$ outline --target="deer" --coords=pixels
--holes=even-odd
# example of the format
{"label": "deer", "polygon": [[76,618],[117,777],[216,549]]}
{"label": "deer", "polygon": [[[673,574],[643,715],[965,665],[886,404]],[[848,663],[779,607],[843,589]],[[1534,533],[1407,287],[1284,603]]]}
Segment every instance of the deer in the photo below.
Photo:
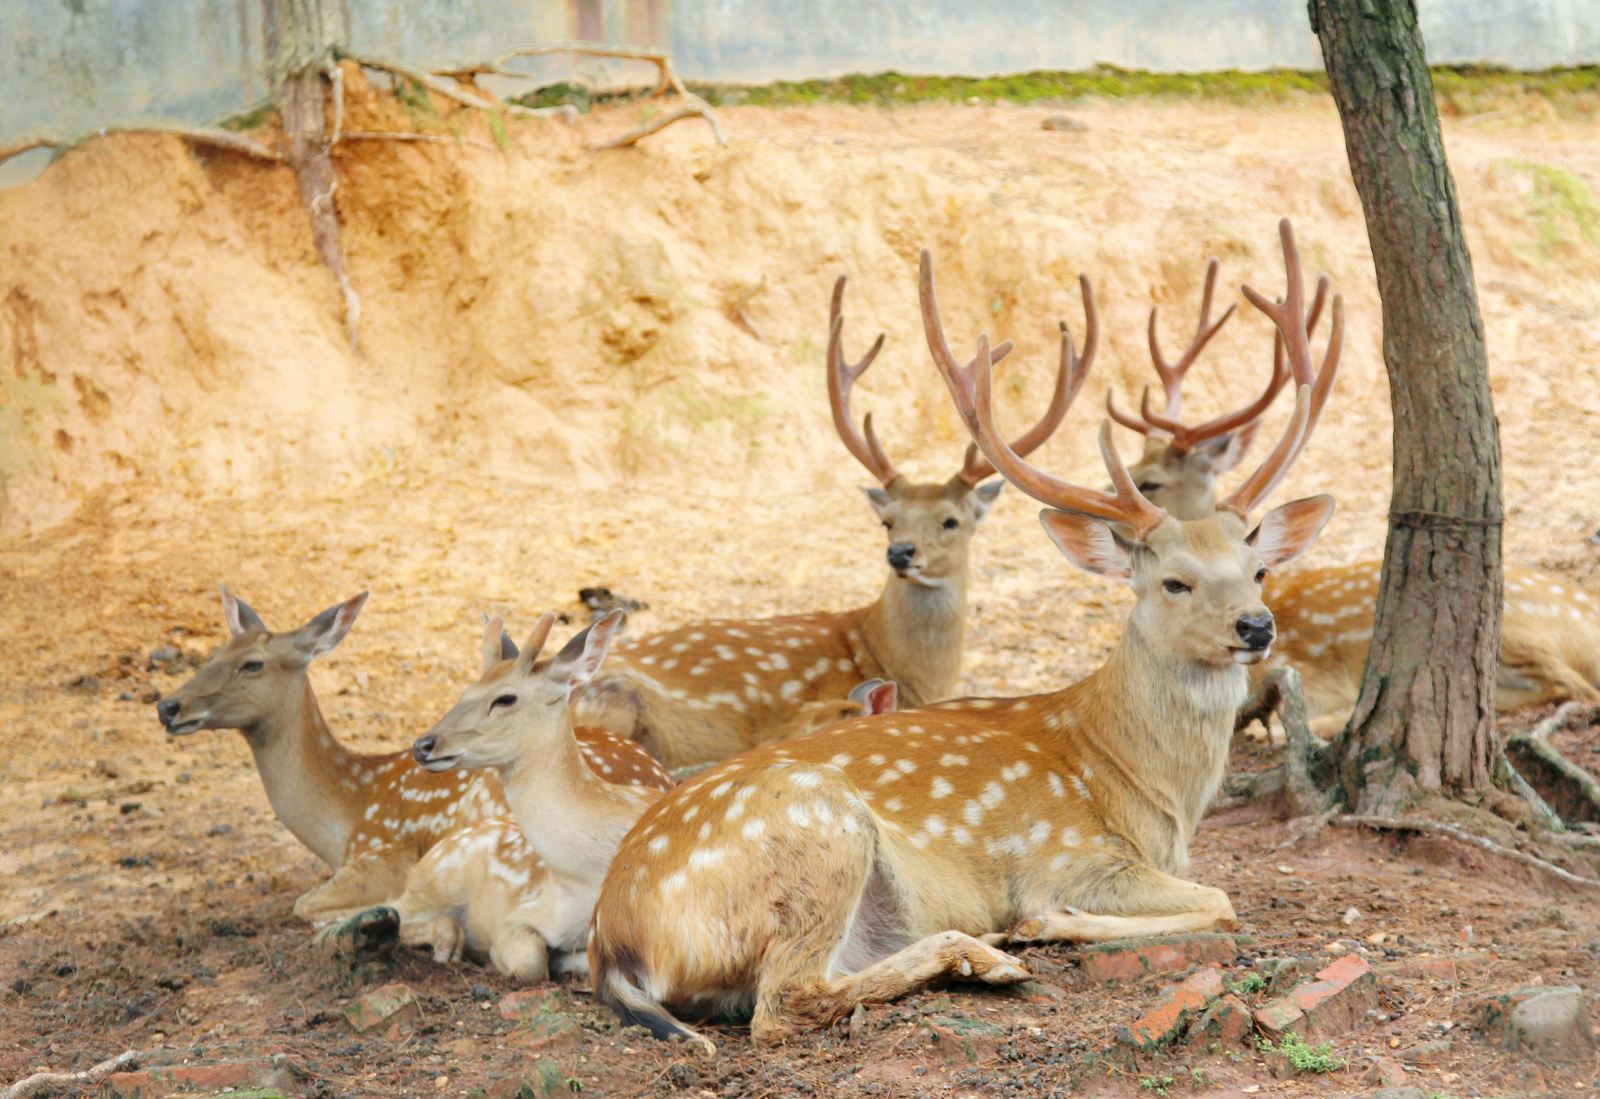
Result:
{"label": "deer", "polygon": [[1284,334],[1297,391],[1294,417],[1263,463],[1208,518],[1177,520],[1139,493],[1102,423],[1098,440],[1112,492],[1069,484],[1031,465],[1007,444],[994,419],[991,354],[985,337],[968,367],[953,359],[943,333],[928,252],[919,271],[922,315],[930,351],[974,443],[1007,481],[1042,504],[1045,532],[1074,566],[1131,584],[1137,600],[1118,643],[1097,671],[1060,691],[1025,697],[964,699],[845,722],[800,738],[754,748],[675,788],[649,808],[622,842],[602,887],[588,946],[592,985],[623,1021],[715,1051],[714,1043],[682,1020],[704,1014],[748,1015],[753,1039],[762,1044],[835,1021],[860,1004],[885,1002],[942,976],[992,985],[1026,980],[1027,966],[998,947],[1006,942],[1089,941],[1206,929],[1236,920],[1223,890],[1185,880],[1190,839],[1224,772],[1236,710],[1247,694],[1247,668],[1266,659],[1276,635],[1259,587],[1266,572],[1308,549],[1332,513],[1333,499],[1323,495],[1279,505],[1252,527],[1247,517],[1278,483],[1308,442],[1312,407],[1327,399],[1343,344],[1342,302],[1333,299],[1333,335],[1313,375],[1298,263],[1289,263],[1285,305],[1257,304]]}
{"label": "deer", "polygon": [[[1244,408],[1190,428],[1180,420],[1183,381],[1190,366],[1235,308],[1231,305],[1214,324],[1209,319],[1219,260],[1209,260],[1198,325],[1190,344],[1176,362],[1168,362],[1159,348],[1156,308],[1149,313],[1148,338],[1152,364],[1165,396],[1165,409],[1154,412],[1147,387],[1136,415],[1118,410],[1108,389],[1106,410],[1117,423],[1144,436],[1145,452],[1129,472],[1146,497],[1179,518],[1199,519],[1215,511],[1217,477],[1237,465],[1287,378],[1281,334],[1275,337],[1273,377],[1263,395]],[[1300,673],[1312,731],[1324,739],[1337,735],[1355,706],[1371,640],[1382,562],[1374,558],[1349,565],[1306,569],[1269,577],[1264,596],[1279,625],[1273,657],[1252,672],[1257,682],[1273,668],[1290,664]],[[1600,705],[1600,602],[1572,583],[1520,566],[1507,564],[1496,704],[1501,713],[1567,699]],[[1330,285],[1325,275],[1318,283],[1308,318],[1308,330],[1313,333]]]}
{"label": "deer", "polygon": [[[188,736],[203,729],[234,729],[243,734],[276,817],[290,832],[334,873],[329,879],[296,899],[294,915],[315,925],[340,919],[401,896],[419,859],[443,838],[471,822],[510,814],[499,781],[493,775],[434,775],[416,766],[409,751],[375,754],[352,753],[334,738],[322,714],[307,673],[313,660],[335,648],[350,630],[368,597],[365,592],[325,610],[295,630],[275,633],[224,584],[219,587],[229,638],[186,683],[157,703],[157,715],[170,737]],[[582,730],[580,751],[591,770],[623,782],[650,781],[662,773],[656,762],[632,742],[598,730]],[[529,859],[507,862],[534,880],[538,866]]]}
{"label": "deer", "polygon": [[[858,428],[850,409],[851,390],[885,345],[882,332],[860,361],[850,364],[843,349],[845,276],[839,277],[832,293],[826,369],[832,419],[845,448],[879,483],[863,491],[888,534],[888,576],[876,601],[858,609],[762,619],[696,622],[620,645],[606,672],[574,699],[580,721],[636,739],[672,769],[719,760],[792,729],[795,712],[812,700],[839,698],[862,679],[879,678],[897,683],[901,705],[917,706],[951,696],[959,680],[965,631],[970,540],[1005,484],[975,447],[969,445],[961,468],[945,482],[914,482],[897,471],[878,438],[869,413]],[[1080,359],[1065,324],[1060,324],[1060,361],[1050,401],[1040,420],[1012,444],[1024,456],[1043,444],[1058,427],[1094,361],[1099,322],[1089,281],[1080,282],[1086,319],[1084,350]],[[1011,349],[1005,342],[990,353],[996,362]]]}

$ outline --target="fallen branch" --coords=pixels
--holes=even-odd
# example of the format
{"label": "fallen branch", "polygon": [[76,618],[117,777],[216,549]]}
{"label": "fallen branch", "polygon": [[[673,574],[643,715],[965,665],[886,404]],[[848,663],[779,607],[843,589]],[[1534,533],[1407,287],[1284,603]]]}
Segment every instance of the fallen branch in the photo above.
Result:
{"label": "fallen branch", "polygon": [[176,124],[151,122],[134,125],[102,127],[94,131],[74,137],[64,137],[43,134],[29,136],[0,147],[0,162],[37,148],[68,149],[95,138],[118,134],[167,134],[177,136],[189,142],[238,153],[260,160],[277,163],[283,159],[278,153],[246,136],[216,127],[198,127]]}
{"label": "fallen branch", "polygon": [[24,1099],[45,1094],[56,1089],[92,1084],[111,1074],[133,1066],[146,1055],[142,1052],[129,1050],[98,1064],[87,1070],[71,1073],[38,1072],[10,1086],[0,1093],[0,1099]]}
{"label": "fallen branch", "polygon": [[1421,833],[1442,835],[1500,857],[1534,868],[1568,884],[1600,890],[1600,879],[1589,878],[1574,874],[1548,861],[1470,833],[1454,825],[1429,820],[1407,819],[1369,815],[1346,815],[1333,817],[1329,823],[1350,827],[1364,827],[1376,830]]}

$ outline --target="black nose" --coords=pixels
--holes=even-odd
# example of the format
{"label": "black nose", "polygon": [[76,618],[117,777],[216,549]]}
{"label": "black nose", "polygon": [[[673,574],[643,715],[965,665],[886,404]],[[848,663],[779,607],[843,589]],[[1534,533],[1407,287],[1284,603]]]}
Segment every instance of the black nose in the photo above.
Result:
{"label": "black nose", "polygon": [[436,743],[436,736],[429,735],[421,738],[414,742],[413,749],[414,758],[420,763],[426,763],[431,756]]}
{"label": "black nose", "polygon": [[887,555],[890,566],[896,569],[904,569],[910,565],[916,553],[916,548],[914,544],[906,543],[894,543],[889,546]]}
{"label": "black nose", "polygon": [[177,716],[181,708],[181,701],[169,698],[159,701],[157,705],[158,717],[164,725],[170,725]]}
{"label": "black nose", "polygon": [[1272,643],[1275,633],[1273,616],[1269,613],[1241,616],[1236,623],[1236,633],[1249,649],[1257,651],[1265,649]]}

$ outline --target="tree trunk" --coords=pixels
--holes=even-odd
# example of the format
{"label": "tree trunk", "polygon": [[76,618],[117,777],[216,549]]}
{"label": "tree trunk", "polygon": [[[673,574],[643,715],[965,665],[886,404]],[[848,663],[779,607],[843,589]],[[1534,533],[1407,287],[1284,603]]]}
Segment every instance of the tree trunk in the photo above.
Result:
{"label": "tree trunk", "polygon": [[1349,803],[1364,812],[1386,811],[1424,791],[1467,792],[1490,784],[1501,595],[1501,498],[1498,432],[1492,408],[1482,323],[1452,179],[1448,170],[1414,0],[1310,0],[1310,12],[1343,126],[1353,177],[1363,205],[1383,307],[1383,343],[1394,417],[1393,496],[1373,637],[1358,702],[1342,745],[1341,780]]}

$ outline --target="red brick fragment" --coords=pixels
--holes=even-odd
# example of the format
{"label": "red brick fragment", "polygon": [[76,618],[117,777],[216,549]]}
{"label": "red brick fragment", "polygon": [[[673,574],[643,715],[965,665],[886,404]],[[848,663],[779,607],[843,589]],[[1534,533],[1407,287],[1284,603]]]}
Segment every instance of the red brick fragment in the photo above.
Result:
{"label": "red brick fragment", "polygon": [[1102,985],[1136,981],[1150,975],[1173,972],[1201,965],[1225,964],[1233,961],[1239,952],[1235,936],[1218,933],[1191,934],[1111,941],[1086,947],[1080,952],[1080,974],[1093,983]]}
{"label": "red brick fragment", "polygon": [[1276,1040],[1290,1030],[1309,1036],[1331,1037],[1347,1032],[1378,1006],[1376,978],[1366,960],[1355,954],[1348,954],[1338,959],[1317,973],[1313,979],[1300,982],[1285,995],[1272,1000],[1256,1012],[1256,1025],[1270,1039]]}
{"label": "red brick fragment", "polygon": [[1134,1023],[1119,1030],[1116,1038],[1120,1043],[1142,1050],[1156,1049],[1178,1038],[1192,1019],[1201,1014],[1210,1003],[1224,994],[1222,975],[1217,969],[1208,967],[1193,974],[1182,982],[1162,989],[1153,1008]]}
{"label": "red brick fragment", "polygon": [[1254,1018],[1248,1007],[1237,997],[1231,994],[1225,994],[1210,1004],[1188,1030],[1187,1044],[1206,1050],[1231,1048],[1247,1044],[1254,1030]]}

